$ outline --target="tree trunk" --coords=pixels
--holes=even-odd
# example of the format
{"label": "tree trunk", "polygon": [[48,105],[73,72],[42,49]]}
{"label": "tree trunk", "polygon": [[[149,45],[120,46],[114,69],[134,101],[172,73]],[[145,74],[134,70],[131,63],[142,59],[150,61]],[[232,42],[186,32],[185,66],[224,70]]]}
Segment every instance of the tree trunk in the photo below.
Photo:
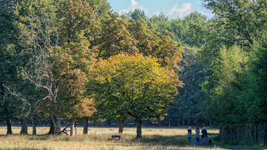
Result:
{"label": "tree trunk", "polygon": [[88,120],[89,120],[87,116],[84,121],[84,125],[83,134],[86,135],[88,134]]}
{"label": "tree trunk", "polygon": [[136,139],[142,138],[142,129],[141,131],[142,125],[142,121],[143,120],[139,119],[134,120],[136,121],[137,129],[137,134]]}
{"label": "tree trunk", "polygon": [[6,118],[7,131],[7,135],[12,134],[14,133],[12,133],[11,120],[8,118]]}
{"label": "tree trunk", "polygon": [[28,119],[24,118],[20,120],[21,124],[21,129],[20,134],[23,135],[28,134],[28,127],[27,120]]}
{"label": "tree trunk", "polygon": [[70,136],[73,136],[74,135],[74,131],[75,119],[73,119],[72,121],[71,119],[70,132]]}
{"label": "tree trunk", "polygon": [[123,131],[125,120],[119,120],[119,134],[122,134],[123,132]]}
{"label": "tree trunk", "polygon": [[265,122],[264,125],[264,145],[267,145],[267,126]]}
{"label": "tree trunk", "polygon": [[222,144],[224,141],[224,131],[222,127],[219,129],[220,141]]}
{"label": "tree trunk", "polygon": [[37,116],[33,115],[32,120],[32,130],[33,128],[32,133],[34,135],[36,135],[36,117]]}
{"label": "tree trunk", "polygon": [[53,123],[54,129],[54,133],[52,134],[61,135],[61,121],[60,117],[56,116],[52,115],[54,116],[51,116],[51,118]]}
{"label": "tree trunk", "polygon": [[257,142],[257,127],[258,126],[254,125],[254,143],[256,146]]}
{"label": "tree trunk", "polygon": [[52,120],[50,120],[50,129],[48,133],[49,134],[54,134],[54,125]]}

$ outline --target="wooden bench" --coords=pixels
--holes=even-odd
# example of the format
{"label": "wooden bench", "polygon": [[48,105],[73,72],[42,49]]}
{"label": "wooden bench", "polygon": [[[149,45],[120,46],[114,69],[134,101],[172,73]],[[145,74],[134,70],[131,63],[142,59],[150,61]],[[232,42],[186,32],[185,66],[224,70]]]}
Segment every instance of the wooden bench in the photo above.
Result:
{"label": "wooden bench", "polygon": [[120,141],[121,136],[119,135],[112,135],[112,139],[118,138]]}

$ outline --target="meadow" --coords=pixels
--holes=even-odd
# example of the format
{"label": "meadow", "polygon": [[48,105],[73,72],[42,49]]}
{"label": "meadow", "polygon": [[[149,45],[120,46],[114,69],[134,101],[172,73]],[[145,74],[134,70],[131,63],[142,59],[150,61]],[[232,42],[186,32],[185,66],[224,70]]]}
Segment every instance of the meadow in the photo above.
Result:
{"label": "meadow", "polygon": [[[19,135],[20,127],[12,127],[14,134],[15,135],[5,136],[6,128],[4,127],[0,127],[0,150],[55,150],[121,150],[177,150],[204,150],[208,149],[217,150],[223,149],[218,147],[212,146],[199,146],[189,145],[187,142],[187,130],[181,128],[177,129],[173,128],[143,128],[142,132],[144,137],[140,140],[135,140],[136,132],[136,128],[125,128],[120,140],[111,138],[112,135],[117,135],[118,128],[88,128],[88,135],[82,135],[82,128],[78,127],[76,135],[73,137],[67,135],[55,136],[45,135],[48,131],[48,127],[37,127],[37,136],[27,135],[23,136]],[[218,134],[218,130],[212,129],[207,132],[214,134]],[[31,128],[29,128],[29,133],[31,133]]]}

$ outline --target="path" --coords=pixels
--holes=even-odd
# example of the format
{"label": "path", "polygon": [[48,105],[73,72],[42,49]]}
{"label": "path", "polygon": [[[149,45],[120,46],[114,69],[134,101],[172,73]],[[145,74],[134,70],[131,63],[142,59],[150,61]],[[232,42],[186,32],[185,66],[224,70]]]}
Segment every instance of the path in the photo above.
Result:
{"label": "path", "polygon": [[209,147],[222,148],[228,150],[253,150],[251,149],[247,149],[235,147],[224,147],[215,145],[201,144],[197,144],[195,140],[192,140],[192,143],[193,145],[203,147],[201,146],[205,147]]}
{"label": "path", "polygon": [[251,149],[246,149],[234,147],[225,147],[217,146],[215,147],[222,148],[223,148],[227,150],[253,150]]}

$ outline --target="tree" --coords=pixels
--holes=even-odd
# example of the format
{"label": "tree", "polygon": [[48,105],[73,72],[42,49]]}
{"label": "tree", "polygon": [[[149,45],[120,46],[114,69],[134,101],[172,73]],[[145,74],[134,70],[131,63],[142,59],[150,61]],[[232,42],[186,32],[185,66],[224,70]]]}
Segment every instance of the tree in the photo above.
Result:
{"label": "tree", "polygon": [[95,11],[96,9],[96,14],[97,14],[101,21],[101,22],[107,20],[107,19],[110,15],[111,11],[110,12],[111,7],[109,3],[105,0],[86,0]]}
{"label": "tree", "polygon": [[148,19],[144,11],[139,9],[135,9],[134,11],[130,11],[127,15],[128,16],[135,20],[139,19],[143,19],[141,20],[147,21]]}
{"label": "tree", "polygon": [[62,49],[59,54],[55,56],[57,67],[61,74],[59,76],[61,79],[60,85],[63,87],[58,91],[58,96],[59,98],[58,103],[60,106],[59,110],[62,117],[66,118],[71,120],[71,136],[73,136],[73,130],[74,124],[76,119],[79,119],[85,117],[91,117],[95,110],[94,106],[94,102],[86,97],[84,93],[85,91],[85,84],[88,79],[89,69],[93,62],[92,52],[88,48],[89,43],[84,39],[80,39],[80,42],[72,42]]}
{"label": "tree", "polygon": [[206,115],[207,117],[220,125],[227,126],[234,124],[243,123],[245,114],[244,109],[240,103],[233,94],[240,90],[240,83],[241,75],[245,69],[244,65],[246,62],[246,53],[242,49],[237,46],[234,46],[230,49],[222,48],[220,55],[219,62],[214,69],[214,73],[211,77],[210,80],[206,80],[202,85],[203,87],[203,91],[207,92],[208,99],[206,104],[204,104],[206,107]]}
{"label": "tree", "polygon": [[0,56],[1,54],[0,63],[0,69],[1,67],[0,74],[0,120],[5,120],[7,127],[7,134],[12,134],[11,119],[15,118],[15,114],[18,113],[17,107],[18,99],[10,94],[6,86],[14,86],[19,79],[18,74],[18,66],[20,66],[20,62],[18,60],[17,54],[20,52],[17,45],[18,41],[18,33],[14,24],[15,19],[16,21],[16,16],[14,15],[14,11],[16,7],[16,0],[0,0],[0,23],[1,21],[0,28],[1,31],[0,36],[1,39],[0,44]]}
{"label": "tree", "polygon": [[90,43],[95,39],[93,31],[99,25],[95,21],[100,15],[97,14],[97,10],[94,10],[94,5],[89,1],[71,0],[73,1],[62,1],[59,5],[60,10],[58,13],[62,21],[61,20],[59,28],[60,40],[60,44],[62,48],[59,53],[55,57],[57,66],[61,66],[56,69],[60,70],[59,78],[61,78],[61,82],[60,85],[63,86],[58,92],[59,102],[63,111],[61,113],[64,118],[71,119],[71,136],[73,136],[73,129],[75,120],[85,117],[90,117],[95,110],[93,107],[93,101],[85,97],[84,93],[85,89],[85,84],[87,81],[90,66],[93,64],[96,50],[95,48],[90,49],[91,47]]}
{"label": "tree", "polygon": [[[253,50],[249,54],[247,62],[246,69],[241,77],[241,82],[240,80],[242,90],[235,95],[237,100],[241,102],[242,106],[243,107],[248,109],[244,110],[246,111],[246,121],[248,125],[257,125],[266,124],[267,116],[267,104],[266,106],[267,101],[266,88],[267,88],[266,81],[266,74],[267,72],[266,67],[267,63],[266,60],[267,56],[266,49],[267,51],[267,46],[266,37],[265,40],[264,40],[260,42],[254,43]],[[264,144],[267,145],[267,128],[263,129],[264,130],[257,133],[260,135],[264,135],[263,140],[264,138]],[[257,143],[261,143],[260,141]]]}
{"label": "tree", "polygon": [[142,120],[147,119],[158,119],[166,115],[169,104],[174,103],[173,98],[177,93],[177,86],[181,86],[181,82],[179,80],[177,75],[172,71],[162,67],[157,63],[157,59],[150,56],[147,57],[140,54],[130,55],[122,53],[115,56],[112,56],[106,60],[101,60],[92,67],[89,81],[87,84],[87,89],[88,95],[92,96],[95,100],[97,109],[102,110],[115,118],[122,114],[126,114],[134,118],[137,124],[137,138],[141,138],[142,136],[141,132]]}
{"label": "tree", "polygon": [[[27,64],[27,60],[29,56],[29,53],[23,53],[25,46],[19,39],[19,33],[18,26],[17,22],[19,18],[15,13],[17,6],[17,1],[4,1],[6,0],[0,2],[1,4],[1,19],[3,32],[1,34],[2,38],[1,49],[3,56],[1,60],[1,68],[3,68],[3,71],[1,75],[3,78],[1,86],[4,95],[2,101],[3,109],[1,114],[9,113],[6,117],[8,128],[8,134],[12,133],[11,128],[11,123],[9,119],[14,118],[19,119],[21,123],[21,134],[28,134],[27,118],[31,117],[34,125],[36,114],[36,107],[40,97],[38,95],[39,91],[35,89],[29,81],[26,81],[22,72],[22,68]],[[36,126],[33,126],[33,134],[36,134]],[[26,12],[24,9],[21,13],[22,14]],[[20,3],[24,3],[21,0]]]}
{"label": "tree", "polygon": [[[187,45],[191,47],[195,46],[196,47],[202,47],[205,45],[207,38],[208,30],[208,26],[209,24],[206,17],[197,12],[193,12],[187,16],[180,22],[176,22],[172,21],[171,24],[172,28],[172,32],[173,32],[176,39],[184,45]],[[176,27],[177,25],[179,30],[179,27],[181,27],[179,31]]]}
{"label": "tree", "polygon": [[18,17],[18,21],[16,23],[18,29],[20,33],[20,45],[22,45],[23,53],[26,65],[22,69],[22,74],[24,78],[31,82],[36,88],[45,90],[44,95],[48,94],[42,98],[47,102],[51,109],[45,111],[51,114],[51,118],[53,122],[55,134],[61,134],[60,125],[60,117],[55,111],[57,99],[57,94],[59,87],[59,79],[56,75],[58,70],[53,70],[54,62],[52,56],[57,53],[59,49],[57,24],[56,13],[57,10],[55,1],[50,0],[48,1],[20,1],[17,6],[15,12]]}
{"label": "tree", "polygon": [[175,41],[170,37],[170,33],[166,30],[162,31],[162,33],[159,33],[155,31],[153,24],[149,24],[147,25],[143,20],[139,19],[135,20],[130,20],[129,30],[130,30],[137,42],[137,47],[140,53],[142,53],[146,56],[151,56],[157,58],[158,58],[159,63],[164,67],[169,67],[170,69],[177,68],[177,64],[180,60],[181,56],[181,45],[180,43]]}
{"label": "tree", "polygon": [[170,30],[170,24],[168,20],[168,17],[166,16],[162,13],[161,13],[158,15],[153,16],[149,19],[150,23],[152,23],[155,27],[155,29],[156,31],[161,33],[162,32],[165,30],[171,31]]}
{"label": "tree", "polygon": [[262,39],[263,32],[266,28],[267,24],[267,19],[266,15],[267,11],[267,2],[264,0],[259,0],[255,1],[251,0],[228,0],[224,1],[218,0],[204,0],[205,3],[206,1],[206,7],[213,11],[217,17],[222,18],[224,18],[224,23],[227,27],[228,28],[232,29],[237,30],[235,37],[239,39],[239,41],[242,41],[242,44],[246,46],[251,47],[253,44],[253,40],[258,40]]}
{"label": "tree", "polygon": [[180,119],[187,120],[188,125],[191,125],[193,120],[196,122],[201,119],[203,120],[204,116],[202,112],[203,103],[205,99],[205,95],[204,94],[201,90],[200,84],[204,81],[206,75],[207,74],[202,71],[204,69],[204,65],[200,55],[201,49],[199,48],[194,47],[192,48],[188,47],[184,47],[183,50],[183,57],[181,61],[179,64],[180,70],[176,72],[180,78],[180,79],[184,84],[183,88],[179,88],[179,95],[176,96],[175,99],[177,102],[177,104],[171,106],[169,111],[168,118],[171,119]]}
{"label": "tree", "polygon": [[103,27],[103,31],[102,35],[101,42],[99,49],[99,58],[108,58],[121,52],[126,52],[130,54],[135,54],[133,53],[138,52],[138,50],[136,47],[136,41],[132,36],[128,29],[127,29],[129,24],[128,20],[124,17],[120,18],[118,18],[118,14],[114,13],[104,22]]}
{"label": "tree", "polygon": [[[23,69],[23,75],[37,88],[45,90],[42,105],[38,106],[38,109],[50,115],[53,123],[54,134],[61,134],[60,126],[61,126],[61,117],[73,120],[72,121],[72,128],[76,119],[91,116],[95,110],[92,106],[93,102],[84,96],[84,86],[87,80],[90,66],[94,60],[96,48],[90,45],[95,39],[94,35],[95,35],[94,29],[98,28],[99,22],[97,20],[99,10],[98,5],[94,5],[94,1],[68,0],[64,0],[56,2],[52,0],[48,1],[22,1],[17,8],[17,15],[20,19],[17,25],[21,33],[21,41],[26,45],[27,51],[30,55],[26,65]],[[102,6],[102,1],[97,1],[100,5]]]}

